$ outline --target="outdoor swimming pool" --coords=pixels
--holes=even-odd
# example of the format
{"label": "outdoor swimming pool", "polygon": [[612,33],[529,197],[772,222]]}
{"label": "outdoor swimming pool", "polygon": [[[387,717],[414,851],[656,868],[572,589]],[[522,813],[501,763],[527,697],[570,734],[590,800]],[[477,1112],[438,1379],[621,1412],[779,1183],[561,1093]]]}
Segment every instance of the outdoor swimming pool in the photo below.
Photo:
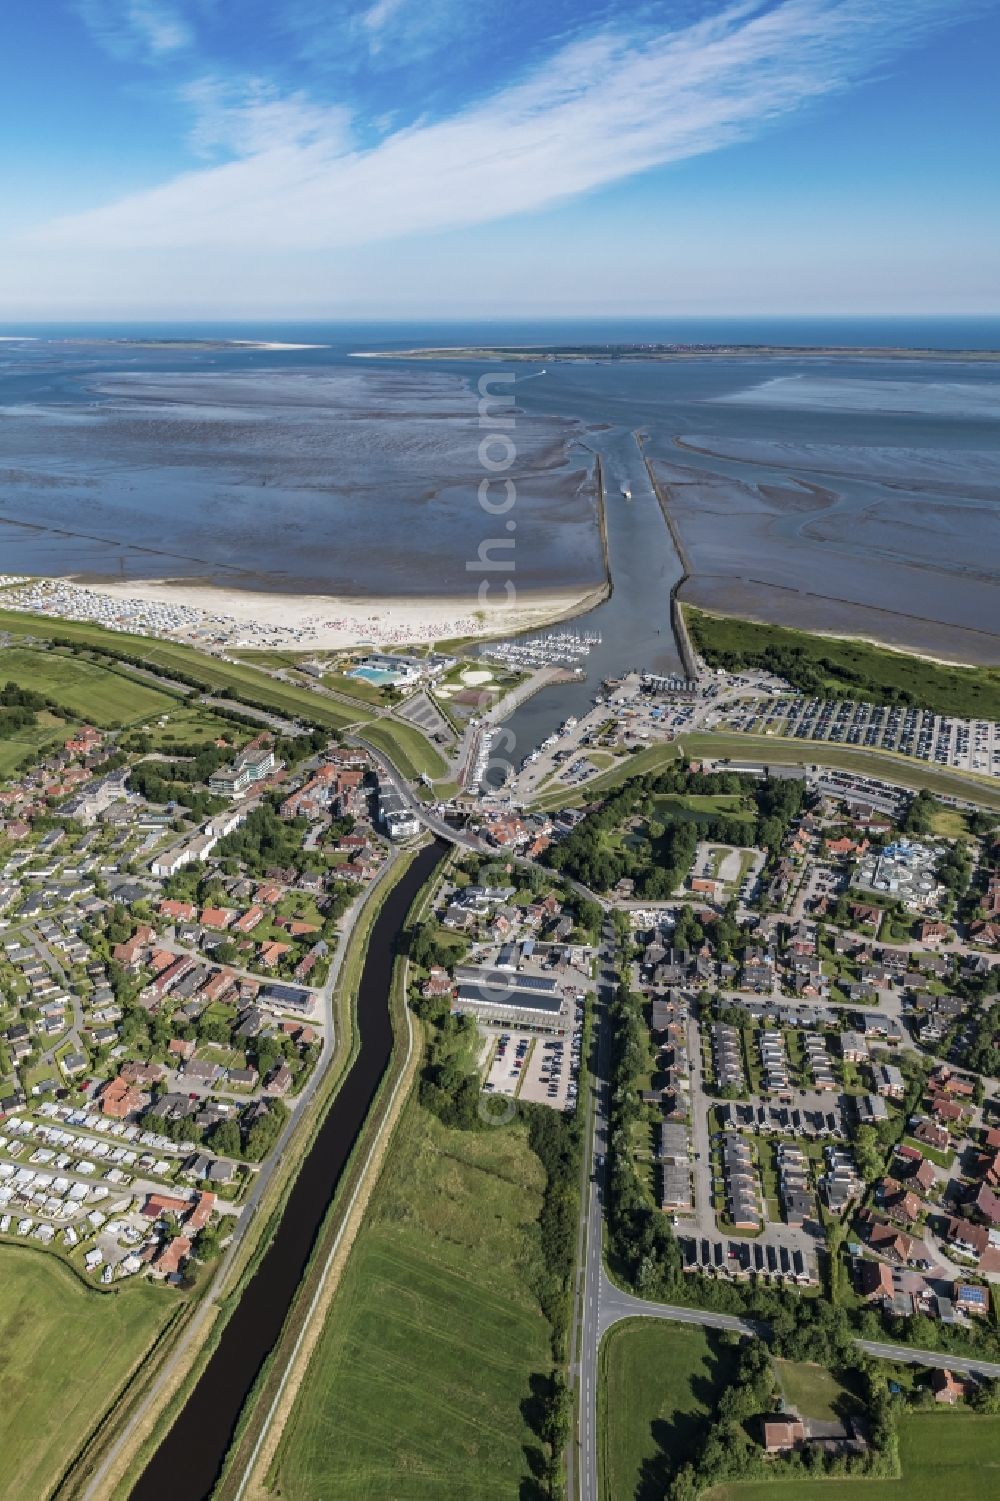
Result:
{"label": "outdoor swimming pool", "polygon": [[373,684],[381,686],[387,684],[392,684],[398,680],[398,674],[388,670],[362,667],[358,667],[350,671],[347,675],[353,678],[361,678]]}

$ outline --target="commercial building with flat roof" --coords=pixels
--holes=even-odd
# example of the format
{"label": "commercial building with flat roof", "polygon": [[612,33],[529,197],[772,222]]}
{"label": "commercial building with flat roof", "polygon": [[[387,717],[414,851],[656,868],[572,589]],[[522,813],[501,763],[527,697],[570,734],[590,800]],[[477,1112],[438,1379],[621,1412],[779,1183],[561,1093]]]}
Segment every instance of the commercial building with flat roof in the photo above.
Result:
{"label": "commercial building with flat roof", "polygon": [[526,988],[508,982],[520,977],[485,974],[479,983],[466,980],[459,984],[452,1005],[453,1013],[474,1016],[480,1022],[556,1034],[569,1031],[568,1007],[560,995]]}

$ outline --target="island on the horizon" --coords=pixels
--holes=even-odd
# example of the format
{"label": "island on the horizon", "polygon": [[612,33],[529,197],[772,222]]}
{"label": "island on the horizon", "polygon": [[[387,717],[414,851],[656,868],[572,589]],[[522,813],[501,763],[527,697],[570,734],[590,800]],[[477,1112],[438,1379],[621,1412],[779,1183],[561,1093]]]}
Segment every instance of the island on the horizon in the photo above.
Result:
{"label": "island on the horizon", "polygon": [[730,343],[652,343],[585,344],[560,346],[468,346],[415,348],[403,350],[353,351],[351,357],[371,359],[448,359],[452,360],[495,359],[534,362],[541,360],[556,362],[602,360],[621,361],[698,359],[705,358],[860,358],[994,362],[1000,361],[1000,350],[982,350],[863,346],[816,345],[812,346]]}

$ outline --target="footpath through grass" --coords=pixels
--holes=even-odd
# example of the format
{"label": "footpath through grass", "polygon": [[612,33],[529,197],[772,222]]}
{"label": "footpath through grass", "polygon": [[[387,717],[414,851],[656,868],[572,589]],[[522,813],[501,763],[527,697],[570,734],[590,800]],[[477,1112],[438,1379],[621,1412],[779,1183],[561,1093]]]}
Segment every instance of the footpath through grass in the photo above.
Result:
{"label": "footpath through grass", "polygon": [[681,1465],[694,1458],[718,1396],[734,1374],[736,1351],[718,1335],[699,1326],[675,1324],[657,1320],[633,1319],[614,1326],[603,1343],[600,1356],[599,1432],[602,1495],[617,1501],[662,1501],[671,1477]]}
{"label": "footpath through grass", "polygon": [[16,1247],[0,1246],[0,1497],[4,1501],[38,1501],[48,1496],[92,1428],[114,1401],[130,1370],[143,1356],[179,1304],[177,1294],[139,1282],[108,1295],[89,1289],[53,1257]]}
{"label": "footpath through grass", "polygon": [[942,1501],[983,1501],[1000,1493],[1000,1417],[978,1415],[962,1410],[912,1413],[902,1418],[899,1425],[902,1478],[895,1480],[805,1479],[800,1476],[780,1484],[780,1470],[776,1468],[774,1480],[718,1486],[705,1492],[699,1501],[775,1501],[776,1494],[780,1501]]}
{"label": "footpath through grass", "polygon": [[530,1262],[537,1253],[535,1225],[541,1202],[542,1170],[521,1123],[476,1133],[447,1128],[412,1100],[408,1104],[395,1134],[389,1158],[283,1436],[268,1490],[285,1501],[362,1501],[511,1501],[530,1475],[526,1453],[540,1448],[527,1420],[532,1399],[531,1377],[549,1372],[549,1329],[528,1286]]}
{"label": "footpath through grass", "polygon": [[993,667],[955,667],[876,645],[707,613],[686,604],[683,611],[695,646],[710,665],[736,670],[751,666],[776,672],[809,694],[879,703],[898,701],[950,715],[1000,719],[1000,669]]}

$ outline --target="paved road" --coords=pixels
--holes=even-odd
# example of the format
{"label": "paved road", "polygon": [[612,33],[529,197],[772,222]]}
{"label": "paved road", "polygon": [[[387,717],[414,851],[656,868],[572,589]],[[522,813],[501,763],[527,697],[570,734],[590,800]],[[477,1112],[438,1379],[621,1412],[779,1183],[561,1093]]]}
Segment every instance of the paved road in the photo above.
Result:
{"label": "paved road", "polygon": [[640,1317],[658,1318],[747,1335],[759,1335],[764,1327],[755,1321],[716,1311],[659,1303],[641,1299],[615,1286],[604,1274],[599,1293],[600,1316],[599,1331],[601,1336],[615,1324],[625,1319]]}
{"label": "paved road", "polygon": [[574,1455],[568,1467],[571,1500],[598,1501],[598,1477],[597,1392],[599,1376],[598,1353],[601,1336],[602,1301],[607,1306],[607,1280],[603,1269],[602,1220],[602,1200],[607,1145],[608,1075],[610,1059],[610,1032],[607,1009],[618,981],[614,960],[614,931],[610,916],[606,916],[601,939],[595,1012],[596,1053],[592,1068],[591,1119],[590,1141],[595,1166],[581,1204],[583,1247],[582,1284],[582,1312],[576,1376],[577,1384],[578,1430]]}
{"label": "paved road", "polygon": [[965,1374],[976,1374],[992,1378],[1000,1378],[1000,1363],[971,1359],[947,1353],[923,1350],[883,1343],[858,1340],[857,1344],[869,1355],[903,1363],[945,1369]]}

